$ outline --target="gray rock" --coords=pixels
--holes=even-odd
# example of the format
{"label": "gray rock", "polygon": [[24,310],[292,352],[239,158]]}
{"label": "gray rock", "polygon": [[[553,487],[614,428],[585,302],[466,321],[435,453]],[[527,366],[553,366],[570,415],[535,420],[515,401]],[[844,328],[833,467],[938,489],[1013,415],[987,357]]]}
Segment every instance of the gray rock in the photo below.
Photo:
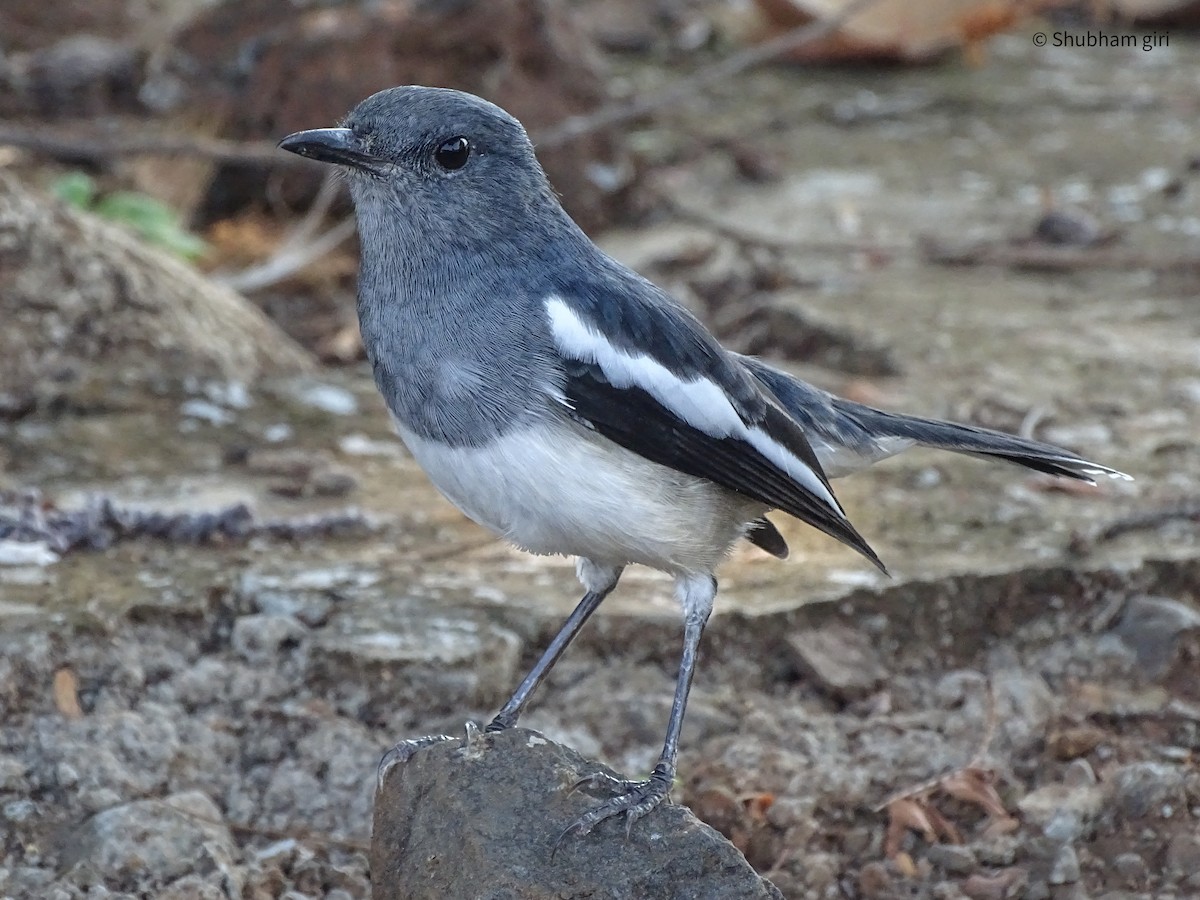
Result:
{"label": "gray rock", "polygon": [[978,861],[974,853],[970,848],[958,845],[948,844],[934,844],[926,850],[925,858],[931,863],[943,869],[948,873],[958,875],[970,875],[978,869]]}
{"label": "gray rock", "polygon": [[1028,882],[1028,873],[1023,868],[1011,867],[993,873],[972,875],[961,884],[962,893],[972,900],[1010,900],[1026,896],[1026,886]]}
{"label": "gray rock", "polygon": [[1018,668],[1006,668],[992,673],[992,686],[1001,739],[1008,745],[1010,752],[1023,751],[1043,741],[1052,718],[1056,715],[1060,702],[1041,675]]}
{"label": "gray rock", "polygon": [[1161,815],[1165,805],[1180,809],[1184,801],[1183,789],[1184,777],[1178,768],[1163,763],[1151,762],[1138,762],[1123,766],[1114,773],[1109,782],[1113,801],[1119,814],[1126,818],[1134,819]]}
{"label": "gray rock", "polygon": [[1118,854],[1113,860],[1112,866],[1126,887],[1137,889],[1145,886],[1149,878],[1149,868],[1142,856],[1133,852]]}
{"label": "gray rock", "polygon": [[1075,840],[1089,828],[1102,809],[1105,797],[1104,791],[1098,786],[1085,784],[1070,786],[1063,784],[1050,784],[1029,793],[1017,803],[1024,822],[1041,829],[1044,835],[1059,843]]}
{"label": "gray rock", "polygon": [[787,637],[786,646],[792,651],[791,662],[821,689],[841,699],[856,699],[869,695],[886,679],[888,674],[868,636],[843,625],[835,623],[821,628],[799,631]]}
{"label": "gray rock", "polygon": [[1171,838],[1167,845],[1165,861],[1167,871],[1177,877],[1189,875],[1200,872],[1200,836],[1190,833],[1178,833]]}
{"label": "gray rock", "polygon": [[25,789],[27,765],[15,756],[5,754],[0,756],[0,793],[14,793]]}
{"label": "gray rock", "polygon": [[1098,780],[1094,770],[1089,762],[1083,758],[1076,758],[1069,763],[1063,775],[1063,785],[1072,788],[1084,787],[1097,784]]}
{"label": "gray rock", "polygon": [[31,800],[22,798],[4,804],[0,809],[0,817],[14,824],[29,822],[39,815],[38,806]]}
{"label": "gray rock", "polygon": [[1188,605],[1170,598],[1150,596],[1136,596],[1128,601],[1114,631],[1135,654],[1139,664],[1149,678],[1156,679],[1166,674],[1174,659],[1177,637],[1187,631],[1200,629],[1200,612]]}
{"label": "gray rock", "polygon": [[316,637],[311,653],[311,684],[325,687],[355,714],[374,704],[389,709],[406,706],[429,710],[492,707],[504,701],[517,683],[521,641],[515,633],[497,625],[467,617],[412,615],[400,615],[385,623],[359,619],[339,621],[337,627],[329,626]]}
{"label": "gray rock", "polygon": [[230,895],[220,884],[215,883],[215,879],[207,879],[194,875],[190,875],[175,881],[155,894],[156,900],[228,900]]}
{"label": "gray rock", "polygon": [[303,623],[291,615],[269,614],[263,613],[239,617],[234,623],[231,635],[231,648],[250,664],[264,664],[273,661],[284,648],[298,644],[308,632]]}
{"label": "gray rock", "polygon": [[461,739],[436,743],[388,769],[376,798],[371,864],[375,900],[469,897],[557,900],[562,897],[675,898],[694,900],[739,900],[745,898],[782,898],[774,887],[759,877],[731,844],[681,806],[666,804],[635,824],[627,838],[622,821],[603,823],[587,836],[570,835],[553,851],[565,827],[597,803],[603,792],[570,791],[572,783],[599,767],[564,746],[551,743],[535,732],[517,728],[498,734],[477,734],[468,746]]}
{"label": "gray rock", "polygon": [[309,372],[314,368],[313,358],[246,299],[115,223],[50,200],[31,185],[6,172],[0,175],[0,244],[6,248],[5,270],[21,277],[7,277],[0,295],[0,361],[0,390],[21,397],[48,391],[47,396],[73,396],[75,401],[95,408],[97,398],[107,398],[104,405],[129,395],[129,385],[159,385],[191,374],[252,381],[262,375]]}
{"label": "gray rock", "polygon": [[261,613],[293,616],[311,629],[327,624],[334,607],[334,601],[328,594],[312,591],[293,592],[285,591],[264,591],[254,596]]}
{"label": "gray rock", "polygon": [[350,415],[358,410],[358,401],[354,394],[342,387],[310,378],[297,378],[289,386],[290,392],[294,399],[308,406],[336,415]]}
{"label": "gray rock", "polygon": [[89,813],[101,811],[122,802],[147,796],[155,792],[169,777],[170,767],[181,748],[173,710],[155,703],[146,702],[136,711],[125,711],[88,716],[80,720],[42,719],[32,729],[33,761],[30,778],[41,785],[59,790],[67,787],[58,780],[64,777],[80,805]]}
{"label": "gray rock", "polygon": [[1064,844],[1059,849],[1051,866],[1048,877],[1048,882],[1052,885],[1072,884],[1080,880],[1081,874],[1080,867],[1075,849],[1071,844]]}
{"label": "gray rock", "polygon": [[335,719],[323,722],[289,748],[287,754],[274,769],[262,795],[244,794],[238,799],[237,812],[253,810],[253,824],[268,830],[285,831],[304,828],[341,837],[348,822],[356,827],[353,837],[361,837],[370,818],[371,800],[371,775],[379,759],[380,747],[377,739],[356,723]]}
{"label": "gray rock", "polygon": [[95,815],[73,833],[62,848],[65,865],[87,879],[98,873],[108,882],[127,882],[140,889],[163,884],[190,874],[224,868],[234,849],[233,840],[215,804],[203,793],[192,791],[156,800],[145,800],[118,806]]}
{"label": "gray rock", "polygon": [[993,867],[1005,867],[1012,866],[1017,856],[1018,839],[1016,835],[1010,834],[1003,834],[983,838],[974,842],[973,849],[978,859],[983,865]]}

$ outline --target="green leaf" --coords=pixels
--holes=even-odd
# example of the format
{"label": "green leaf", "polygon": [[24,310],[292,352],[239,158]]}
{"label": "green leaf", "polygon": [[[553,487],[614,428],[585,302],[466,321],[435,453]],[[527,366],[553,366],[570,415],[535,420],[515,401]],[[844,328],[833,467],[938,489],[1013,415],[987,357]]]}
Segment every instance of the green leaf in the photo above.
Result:
{"label": "green leaf", "polygon": [[57,178],[51,185],[51,191],[60,200],[73,207],[85,210],[91,207],[97,191],[94,179],[82,171],[72,171]]}
{"label": "green leaf", "polygon": [[110,220],[121,223],[135,231],[142,239],[189,259],[203,255],[207,249],[205,242],[182,227],[175,212],[156,198],[136,192],[118,191],[104,197],[93,207],[96,213]]}

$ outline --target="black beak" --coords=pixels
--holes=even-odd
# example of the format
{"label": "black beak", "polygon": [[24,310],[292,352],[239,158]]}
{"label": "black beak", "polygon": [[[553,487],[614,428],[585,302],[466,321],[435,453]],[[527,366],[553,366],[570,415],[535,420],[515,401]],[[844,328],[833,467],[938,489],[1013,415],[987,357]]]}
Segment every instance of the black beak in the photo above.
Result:
{"label": "black beak", "polygon": [[302,131],[289,135],[279,142],[278,146],[282,149],[316,161],[344,165],[369,171],[375,171],[378,160],[359,149],[357,136],[348,128],[325,128]]}

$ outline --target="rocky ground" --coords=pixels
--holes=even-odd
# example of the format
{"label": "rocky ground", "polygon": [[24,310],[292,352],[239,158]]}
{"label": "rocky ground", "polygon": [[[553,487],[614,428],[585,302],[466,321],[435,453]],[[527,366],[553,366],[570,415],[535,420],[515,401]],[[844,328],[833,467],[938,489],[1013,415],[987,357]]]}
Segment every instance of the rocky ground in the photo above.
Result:
{"label": "rocky ground", "polygon": [[[815,533],[781,522],[794,554],[784,565],[747,549],[727,566],[688,716],[675,798],[729,838],[786,898],[1183,898],[1200,894],[1200,638],[1200,454],[1200,322],[1195,305],[1200,202],[1193,161],[1200,48],[1181,39],[1161,53],[1036,52],[1020,36],[996,42],[988,67],[891,72],[758,72],[716,89],[711,102],[634,133],[673,208],[643,226],[602,236],[608,249],[684,295],[733,345],[783,361],[816,382],[883,406],[1028,431],[1131,472],[1137,481],[1076,490],[972,460],[913,454],[839,484],[839,496],[895,574],[888,582]],[[353,368],[240,382],[203,376],[172,390],[80,395],[0,424],[4,487],[0,530],[0,895],[19,897],[365,897],[376,762],[391,742],[489,716],[578,598],[569,564],[528,558],[495,544],[438,499],[392,438],[366,372]],[[525,725],[630,775],[648,771],[661,741],[681,635],[665,579],[632,571],[548,681]]]}

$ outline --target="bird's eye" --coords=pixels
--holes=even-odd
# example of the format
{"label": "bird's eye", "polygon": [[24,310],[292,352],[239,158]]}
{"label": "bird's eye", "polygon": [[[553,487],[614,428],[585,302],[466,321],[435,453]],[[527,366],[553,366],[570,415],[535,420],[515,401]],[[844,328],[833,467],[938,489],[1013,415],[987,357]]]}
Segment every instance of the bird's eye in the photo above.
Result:
{"label": "bird's eye", "polygon": [[465,137],[460,136],[448,140],[442,143],[435,152],[434,157],[439,166],[448,171],[461,169],[467,162],[470,154],[470,144]]}

